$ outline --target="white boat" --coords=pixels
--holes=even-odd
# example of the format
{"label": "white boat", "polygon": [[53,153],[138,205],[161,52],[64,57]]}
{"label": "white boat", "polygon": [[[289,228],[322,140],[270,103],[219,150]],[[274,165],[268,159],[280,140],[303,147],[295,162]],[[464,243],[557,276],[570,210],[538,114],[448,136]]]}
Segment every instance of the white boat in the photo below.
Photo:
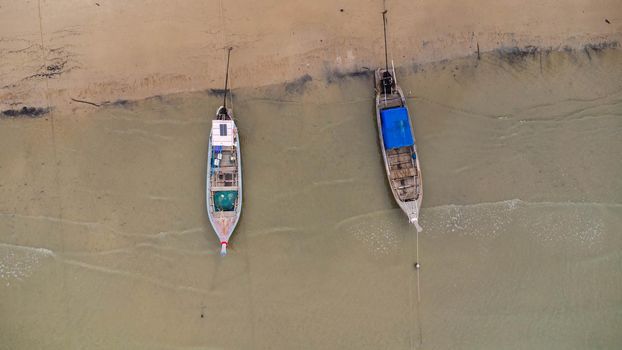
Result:
{"label": "white boat", "polygon": [[225,102],[218,108],[215,119],[213,120],[209,139],[207,165],[206,194],[207,212],[212,226],[218,237],[221,245],[221,256],[226,255],[230,237],[233,233],[240,218],[242,205],[242,169],[239,136],[231,108],[226,107],[227,84],[228,74],[225,85]]}
{"label": "white boat", "polygon": [[422,178],[419,159],[415,142],[414,131],[402,89],[398,85],[395,79],[395,71],[388,68],[388,58],[386,52],[386,25],[385,28],[385,54],[386,64],[385,68],[380,68],[375,71],[376,107],[376,115],[381,149],[384,161],[386,173],[393,196],[400,207],[406,214],[410,223],[414,224],[419,233],[422,229],[419,223],[419,214],[423,197]]}

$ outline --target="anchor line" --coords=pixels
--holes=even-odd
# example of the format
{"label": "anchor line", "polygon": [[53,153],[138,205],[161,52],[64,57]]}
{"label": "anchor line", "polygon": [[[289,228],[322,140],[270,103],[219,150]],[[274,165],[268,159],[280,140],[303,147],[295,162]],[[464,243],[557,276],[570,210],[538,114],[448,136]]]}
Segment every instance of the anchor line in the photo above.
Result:
{"label": "anchor line", "polygon": [[420,274],[420,267],[419,240],[419,230],[416,233],[415,245],[416,243],[416,265],[417,263],[416,272],[417,296],[417,300],[416,307],[414,311],[416,315],[417,329],[419,334],[419,346],[421,346],[423,342],[423,335],[421,319],[421,294],[420,287],[421,283]]}

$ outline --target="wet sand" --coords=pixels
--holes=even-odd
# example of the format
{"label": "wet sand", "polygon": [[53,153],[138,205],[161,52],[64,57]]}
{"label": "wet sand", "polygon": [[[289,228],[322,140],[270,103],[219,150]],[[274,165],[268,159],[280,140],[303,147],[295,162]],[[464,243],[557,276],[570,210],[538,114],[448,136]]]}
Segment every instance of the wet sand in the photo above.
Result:
{"label": "wet sand", "polygon": [[580,50],[527,52],[500,50],[453,60],[399,66],[397,79],[409,97],[424,176],[423,232],[419,238],[422,269],[418,285],[414,266],[416,251],[415,232],[391,199],[382,166],[373,112],[371,74],[300,80],[293,83],[234,89],[233,105],[242,137],[245,202],[241,221],[232,239],[229,255],[223,259],[205,212],[205,162],[210,120],[221,98],[217,93],[201,92],[165,95],[142,100],[52,113],[36,117],[3,117],[0,121],[0,329],[1,349],[131,348],[136,349],[430,349],[535,348],[558,349],[617,348],[622,344],[621,329],[622,289],[622,179],[622,53],[617,48]]}

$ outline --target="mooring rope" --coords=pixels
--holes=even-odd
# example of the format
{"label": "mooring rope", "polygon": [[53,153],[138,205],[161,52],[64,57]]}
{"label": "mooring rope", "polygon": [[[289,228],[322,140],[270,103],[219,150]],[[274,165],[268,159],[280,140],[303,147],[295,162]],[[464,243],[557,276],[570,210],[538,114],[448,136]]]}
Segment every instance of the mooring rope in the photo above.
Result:
{"label": "mooring rope", "polygon": [[416,234],[416,262],[417,266],[416,271],[417,269],[417,299],[419,303],[421,301],[420,294],[420,277],[419,248],[419,231],[417,231]]}
{"label": "mooring rope", "polygon": [[[221,37],[222,47],[225,48],[225,56],[228,52],[232,47],[226,45],[226,34],[225,23],[223,1],[219,0],[219,14],[221,25],[220,24],[221,33]],[[229,94],[230,105],[232,110],[233,110],[233,99],[232,94]],[[232,88],[229,88],[229,91],[232,91]],[[229,85],[233,85],[230,82]]]}
{"label": "mooring rope", "polygon": [[[419,334],[419,341],[418,345],[421,346],[423,341],[422,331],[421,316],[421,297],[420,284],[421,286],[420,271],[421,265],[420,265],[419,242],[419,232],[417,229],[416,233],[416,237],[415,241],[416,247],[416,258],[415,265],[416,273],[417,295],[417,302],[416,307],[417,308],[413,307],[413,311],[415,314],[416,324],[417,322],[416,328]],[[413,344],[412,344],[413,348],[417,347]]]}

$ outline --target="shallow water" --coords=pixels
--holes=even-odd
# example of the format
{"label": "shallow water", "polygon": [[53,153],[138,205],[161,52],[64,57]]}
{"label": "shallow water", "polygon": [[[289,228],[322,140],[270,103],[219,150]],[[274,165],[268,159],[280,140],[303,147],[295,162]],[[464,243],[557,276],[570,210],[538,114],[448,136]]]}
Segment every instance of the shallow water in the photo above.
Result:
{"label": "shallow water", "polygon": [[74,113],[55,112],[38,119],[8,118],[0,120],[0,337],[6,349],[52,348],[255,348],[362,349],[535,348],[558,349],[615,348],[622,345],[622,236],[622,53],[618,49],[593,52],[547,52],[518,56],[496,51],[482,56],[398,69],[398,81],[408,95],[424,177],[423,233],[419,236],[420,276],[417,284],[415,232],[390,197],[377,144],[371,74],[335,79],[303,79],[280,86],[235,90],[233,104],[242,138],[245,201],[243,215],[225,259],[218,256],[219,246],[205,213],[205,160],[210,120],[222,97],[205,93],[172,95]]}

